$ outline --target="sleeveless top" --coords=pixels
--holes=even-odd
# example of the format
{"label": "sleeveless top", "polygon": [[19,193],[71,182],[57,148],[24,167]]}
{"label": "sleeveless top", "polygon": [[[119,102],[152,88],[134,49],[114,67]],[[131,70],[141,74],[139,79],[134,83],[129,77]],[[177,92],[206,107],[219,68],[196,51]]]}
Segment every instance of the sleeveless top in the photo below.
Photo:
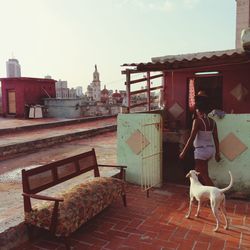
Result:
{"label": "sleeveless top", "polygon": [[[213,147],[214,143],[213,142],[213,132],[215,124],[214,120],[213,122],[213,126],[212,130],[207,130],[207,128],[206,124],[202,118],[198,118],[203,122],[205,130],[206,131],[201,131],[200,129],[197,133],[193,144],[195,148],[209,147]],[[210,121],[208,117],[207,120],[208,118],[209,128],[210,126]]]}

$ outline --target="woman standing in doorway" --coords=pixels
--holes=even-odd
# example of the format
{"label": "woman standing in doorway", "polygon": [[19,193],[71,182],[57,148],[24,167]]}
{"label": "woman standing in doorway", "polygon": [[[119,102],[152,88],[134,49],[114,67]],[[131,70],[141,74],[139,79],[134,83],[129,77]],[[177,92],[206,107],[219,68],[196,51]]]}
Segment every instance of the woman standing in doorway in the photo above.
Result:
{"label": "woman standing in doorway", "polygon": [[214,185],[208,174],[208,162],[214,155],[217,162],[220,161],[219,144],[217,128],[216,122],[212,119],[208,117],[209,109],[209,98],[205,94],[200,91],[195,99],[196,105],[195,103],[196,109],[196,118],[194,119],[190,136],[180,155],[179,154],[180,159],[184,159],[186,154],[193,144],[194,148],[195,148],[194,152],[195,164],[195,170],[200,173],[199,178],[202,184],[209,186],[214,186]]}

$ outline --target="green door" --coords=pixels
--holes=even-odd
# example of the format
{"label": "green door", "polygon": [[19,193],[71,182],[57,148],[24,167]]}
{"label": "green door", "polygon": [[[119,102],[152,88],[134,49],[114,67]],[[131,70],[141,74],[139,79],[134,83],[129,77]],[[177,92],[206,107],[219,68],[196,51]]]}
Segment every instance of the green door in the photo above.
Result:
{"label": "green door", "polygon": [[154,186],[160,186],[162,182],[162,119],[160,114],[143,114],[119,114],[117,121],[118,126],[117,131],[117,154],[118,164],[127,165],[126,176],[126,180],[129,182],[141,185],[143,190],[147,190]]}

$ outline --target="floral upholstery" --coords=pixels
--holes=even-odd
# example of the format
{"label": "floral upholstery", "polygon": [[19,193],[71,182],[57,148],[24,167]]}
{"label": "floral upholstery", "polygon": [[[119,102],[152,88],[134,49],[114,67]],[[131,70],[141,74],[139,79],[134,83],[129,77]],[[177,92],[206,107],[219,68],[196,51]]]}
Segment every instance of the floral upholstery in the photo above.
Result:
{"label": "floral upholstery", "polygon": [[[56,229],[56,236],[67,236],[71,233],[78,229],[81,225],[100,212],[105,208],[112,203],[113,200],[125,193],[124,186],[124,182],[119,179],[108,177],[95,177],[95,178],[86,182],[82,184],[77,185],[67,192],[63,192],[60,196],[65,200],[59,203],[59,211],[57,224]],[[52,210],[53,210],[54,202],[45,202],[39,205],[39,207],[35,207],[31,212],[25,214],[25,222],[45,229],[50,229]]]}

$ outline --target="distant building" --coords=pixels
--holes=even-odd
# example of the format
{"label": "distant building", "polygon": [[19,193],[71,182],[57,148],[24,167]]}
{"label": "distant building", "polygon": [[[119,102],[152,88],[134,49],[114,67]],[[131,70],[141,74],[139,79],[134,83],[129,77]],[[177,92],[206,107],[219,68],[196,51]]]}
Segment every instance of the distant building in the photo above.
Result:
{"label": "distant building", "polygon": [[55,98],[55,80],[51,79],[23,77],[19,77],[17,78],[0,78],[1,83],[2,95],[2,112],[5,117],[9,115],[20,118],[28,117],[28,108],[32,106],[39,105],[43,105],[44,103],[43,98]]}
{"label": "distant building", "polygon": [[113,103],[118,104],[120,103],[121,105],[122,101],[122,97],[120,93],[119,94],[117,90],[114,91],[116,92],[112,94]]}
{"label": "distant building", "polygon": [[17,59],[9,59],[6,63],[6,69],[7,77],[21,77],[21,67]]}
{"label": "distant building", "polygon": [[119,90],[119,94],[120,93],[122,97],[126,96],[126,90]]}
{"label": "distant building", "polygon": [[67,86],[67,81],[63,81],[60,79],[56,82],[55,86],[56,90],[56,98],[69,98],[69,90]]}
{"label": "distant building", "polygon": [[47,75],[43,78],[47,79],[51,79],[53,78],[49,75]]}
{"label": "distant building", "polygon": [[60,78],[56,83],[56,88],[67,88],[68,86],[67,85],[67,81],[62,81]]}
{"label": "distant building", "polygon": [[76,89],[72,88],[70,89],[69,90],[69,98],[72,99],[76,99]]}
{"label": "distant building", "polygon": [[104,88],[101,92],[101,102],[103,103],[107,103],[109,98],[109,90],[106,89],[106,85],[104,85]]}
{"label": "distant building", "polygon": [[109,96],[113,96],[111,95],[115,92],[113,90],[109,90]]}
{"label": "distant building", "polygon": [[100,101],[101,99],[101,85],[99,73],[97,70],[97,65],[95,65],[95,70],[93,74],[93,80],[87,88],[87,95],[89,98],[90,99],[96,101]]}
{"label": "distant building", "polygon": [[77,86],[76,89],[76,96],[80,97],[83,96],[83,90],[81,86]]}

